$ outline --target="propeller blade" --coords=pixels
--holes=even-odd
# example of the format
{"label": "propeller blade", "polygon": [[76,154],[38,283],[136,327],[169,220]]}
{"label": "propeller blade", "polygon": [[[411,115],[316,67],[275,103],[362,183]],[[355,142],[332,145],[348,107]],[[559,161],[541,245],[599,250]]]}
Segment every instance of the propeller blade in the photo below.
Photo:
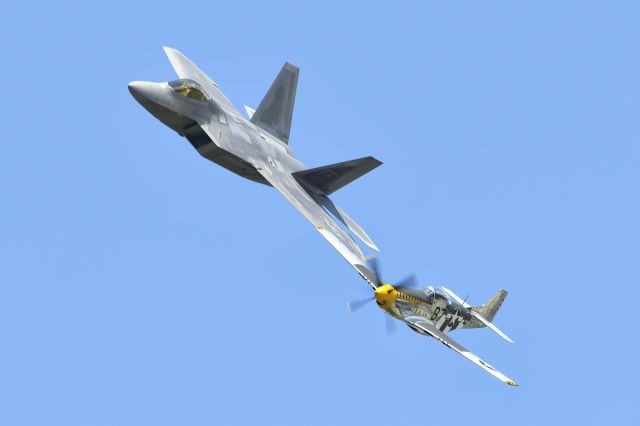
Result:
{"label": "propeller blade", "polygon": [[395,332],[396,330],[396,325],[394,319],[389,316],[390,315],[385,315],[385,320],[386,320],[385,324],[386,332],[387,334],[391,334]]}
{"label": "propeller blade", "polygon": [[417,278],[415,274],[412,274],[402,280],[398,282],[396,287],[415,288],[417,288],[419,284]]}
{"label": "propeller blade", "polygon": [[376,275],[378,281],[377,284],[379,286],[383,284],[381,274],[379,262],[377,257],[375,256],[370,256],[367,260],[371,269]]}
{"label": "propeller blade", "polygon": [[375,299],[375,297],[369,297],[367,298],[348,302],[347,305],[347,310],[348,310],[350,314],[360,309]]}

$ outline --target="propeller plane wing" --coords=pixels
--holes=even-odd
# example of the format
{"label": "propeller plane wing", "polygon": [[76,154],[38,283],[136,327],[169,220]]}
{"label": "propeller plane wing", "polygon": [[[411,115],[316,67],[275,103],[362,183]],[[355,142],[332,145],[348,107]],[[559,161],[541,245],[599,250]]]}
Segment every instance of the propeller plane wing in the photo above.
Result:
{"label": "propeller plane wing", "polygon": [[432,322],[424,318],[418,317],[408,317],[404,319],[410,326],[414,327],[436,339],[448,347],[480,367],[506,384],[513,386],[518,386],[514,381],[474,354],[458,343],[452,338],[437,328],[435,326]]}

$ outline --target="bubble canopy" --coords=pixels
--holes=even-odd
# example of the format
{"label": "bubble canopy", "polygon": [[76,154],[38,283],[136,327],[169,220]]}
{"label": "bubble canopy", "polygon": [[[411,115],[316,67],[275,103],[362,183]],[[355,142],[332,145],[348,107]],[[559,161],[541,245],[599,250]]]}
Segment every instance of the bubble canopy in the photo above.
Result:
{"label": "bubble canopy", "polygon": [[200,101],[206,101],[210,99],[205,90],[204,90],[201,85],[196,82],[192,80],[186,79],[182,79],[180,80],[172,81],[168,83],[171,88],[177,93],[182,96],[192,99]]}

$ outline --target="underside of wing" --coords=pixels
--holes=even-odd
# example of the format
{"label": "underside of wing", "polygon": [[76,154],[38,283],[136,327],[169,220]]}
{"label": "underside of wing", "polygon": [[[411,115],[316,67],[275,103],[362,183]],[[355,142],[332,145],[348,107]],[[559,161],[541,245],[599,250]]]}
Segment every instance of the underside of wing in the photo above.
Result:
{"label": "underside of wing", "polygon": [[482,368],[490,374],[507,384],[513,386],[518,386],[515,382],[489,364],[484,361],[474,354],[469,351],[446,334],[442,332],[431,322],[421,317],[408,317],[404,320],[414,327],[416,327],[430,335],[451,349],[457,352],[464,357]]}
{"label": "underside of wing", "polygon": [[328,197],[322,193],[315,192],[306,186],[305,190],[313,199],[316,203],[330,213],[338,220],[342,223],[361,240],[368,246],[376,251],[380,251],[380,250],[362,228],[349,216]]}
{"label": "underside of wing", "polygon": [[317,204],[309,193],[301,187],[291,174],[279,172],[268,168],[256,167],[259,173],[299,211],[306,217],[323,236],[374,289],[378,280],[375,273],[368,268],[366,259],[360,248],[344,229],[339,226],[335,221],[321,206]]}

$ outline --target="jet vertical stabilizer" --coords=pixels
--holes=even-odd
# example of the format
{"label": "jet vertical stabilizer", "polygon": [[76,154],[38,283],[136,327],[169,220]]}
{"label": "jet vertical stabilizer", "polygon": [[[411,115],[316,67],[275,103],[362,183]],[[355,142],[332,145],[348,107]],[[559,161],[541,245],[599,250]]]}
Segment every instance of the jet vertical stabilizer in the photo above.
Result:
{"label": "jet vertical stabilizer", "polygon": [[250,121],[281,140],[288,145],[289,139],[299,72],[299,68],[286,62],[265,96],[258,107],[252,115]]}

